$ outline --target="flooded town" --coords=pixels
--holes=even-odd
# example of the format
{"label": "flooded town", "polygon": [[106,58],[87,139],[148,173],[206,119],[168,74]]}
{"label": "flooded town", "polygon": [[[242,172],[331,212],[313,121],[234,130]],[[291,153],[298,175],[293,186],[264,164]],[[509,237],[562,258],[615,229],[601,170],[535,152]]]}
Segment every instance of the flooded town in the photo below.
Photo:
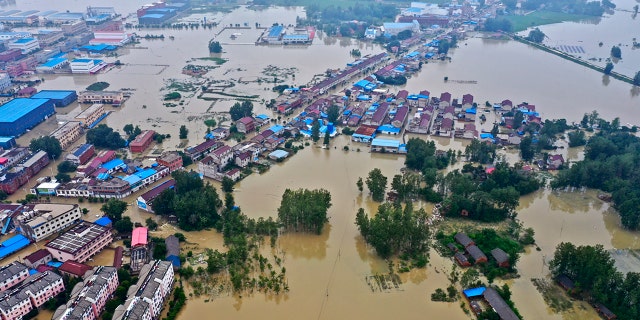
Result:
{"label": "flooded town", "polygon": [[637,131],[640,121],[640,26],[637,0],[569,1],[370,1],[188,0],[146,1],[0,0],[0,254],[0,319],[191,319],[208,315],[225,318],[369,319],[639,319],[640,201]]}

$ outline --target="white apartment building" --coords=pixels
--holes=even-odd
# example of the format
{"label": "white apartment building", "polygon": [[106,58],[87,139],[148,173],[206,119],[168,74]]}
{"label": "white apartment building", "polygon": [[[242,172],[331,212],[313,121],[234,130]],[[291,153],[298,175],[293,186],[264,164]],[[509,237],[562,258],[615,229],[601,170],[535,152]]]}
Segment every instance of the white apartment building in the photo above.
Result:
{"label": "white apartment building", "polygon": [[40,47],[38,40],[35,38],[23,38],[12,41],[8,45],[9,48],[13,48],[21,50],[22,54],[27,54],[37,50],[41,48]]}
{"label": "white apartment building", "polygon": [[155,260],[143,266],[141,270],[137,284],[129,289],[130,294],[127,298],[127,302],[123,305],[118,306],[115,311],[112,319],[117,320],[147,320],[156,319],[160,314],[165,301],[171,292],[175,278],[171,262]]}
{"label": "white apartment building", "polygon": [[16,222],[24,236],[36,242],[37,242],[51,235],[61,231],[80,220],[81,216],[81,211],[78,205],[74,204],[37,204],[31,208],[31,210],[25,211],[16,218]]}
{"label": "white apartment building", "polygon": [[66,305],[59,306],[52,318],[54,320],[66,320],[77,319],[90,320],[99,319],[101,313],[102,313],[107,302],[115,291],[119,284],[116,267],[108,266],[99,266],[86,273],[82,282],[78,284],[74,288],[71,298]]}

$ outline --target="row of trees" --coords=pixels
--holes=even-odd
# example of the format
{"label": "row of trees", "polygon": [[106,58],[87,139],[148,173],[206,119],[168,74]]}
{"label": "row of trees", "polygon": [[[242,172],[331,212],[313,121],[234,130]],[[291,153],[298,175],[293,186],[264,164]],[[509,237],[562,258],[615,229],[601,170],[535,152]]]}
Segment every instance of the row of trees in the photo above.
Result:
{"label": "row of trees", "polygon": [[236,121],[244,117],[251,116],[253,111],[253,104],[250,100],[246,100],[241,102],[237,102],[231,107],[229,111],[232,121]]}
{"label": "row of trees", "polygon": [[86,135],[87,143],[92,144],[97,148],[113,149],[117,149],[125,147],[126,141],[122,138],[118,132],[116,132],[110,127],[105,124],[101,124],[89,130],[88,130]]}
{"label": "row of trees", "polygon": [[625,275],[618,271],[611,256],[602,245],[590,246],[576,246],[571,243],[561,243],[556,248],[553,259],[548,267],[554,276],[566,275],[573,280],[576,286],[575,293],[591,298],[595,302],[599,302],[605,305],[621,319],[640,319],[640,308],[638,304],[640,297],[640,273],[630,272]]}
{"label": "row of trees", "polygon": [[427,214],[422,208],[414,212],[411,202],[406,202],[404,210],[400,204],[393,205],[389,203],[385,203],[379,206],[377,214],[371,218],[366,215],[364,209],[360,208],[357,213],[356,218],[356,224],[366,242],[373,246],[378,254],[383,258],[388,258],[394,255],[399,255],[406,259],[411,259],[416,267],[424,267],[428,261],[429,241],[429,237],[430,233],[427,224]]}

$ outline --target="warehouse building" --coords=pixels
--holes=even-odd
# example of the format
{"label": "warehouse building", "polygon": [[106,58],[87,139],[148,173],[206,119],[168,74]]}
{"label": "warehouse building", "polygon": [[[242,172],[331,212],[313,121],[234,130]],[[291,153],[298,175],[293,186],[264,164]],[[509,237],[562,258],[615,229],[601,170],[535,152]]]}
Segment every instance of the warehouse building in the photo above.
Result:
{"label": "warehouse building", "polygon": [[77,95],[76,91],[72,90],[69,91],[65,90],[43,90],[30,97],[33,99],[50,99],[53,103],[55,107],[64,107],[68,105],[77,100]]}
{"label": "warehouse building", "polygon": [[53,101],[46,99],[16,98],[0,106],[0,136],[19,136],[46,119],[55,113]]}

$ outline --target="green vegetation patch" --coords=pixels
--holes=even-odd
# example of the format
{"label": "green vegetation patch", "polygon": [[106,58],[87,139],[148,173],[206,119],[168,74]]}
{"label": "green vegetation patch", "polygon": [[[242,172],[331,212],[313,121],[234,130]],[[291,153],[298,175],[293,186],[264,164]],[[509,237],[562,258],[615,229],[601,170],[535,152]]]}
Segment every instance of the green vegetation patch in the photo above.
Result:
{"label": "green vegetation patch", "polygon": [[196,59],[200,60],[212,61],[214,62],[218,65],[221,65],[227,62],[229,60],[227,59],[226,59],[218,57],[203,57],[199,58]]}
{"label": "green vegetation patch", "polygon": [[177,92],[170,92],[172,93],[165,94],[164,98],[165,102],[167,100],[177,100],[182,98],[181,94]]}
{"label": "green vegetation patch", "polygon": [[111,85],[107,82],[95,82],[87,87],[86,90],[93,91],[100,91],[104,90],[110,86]]}
{"label": "green vegetation patch", "polygon": [[514,32],[524,31],[528,28],[538,26],[564,22],[567,21],[579,21],[587,19],[593,19],[593,16],[549,11],[536,11],[527,15],[523,15],[503,16],[512,23]]}

